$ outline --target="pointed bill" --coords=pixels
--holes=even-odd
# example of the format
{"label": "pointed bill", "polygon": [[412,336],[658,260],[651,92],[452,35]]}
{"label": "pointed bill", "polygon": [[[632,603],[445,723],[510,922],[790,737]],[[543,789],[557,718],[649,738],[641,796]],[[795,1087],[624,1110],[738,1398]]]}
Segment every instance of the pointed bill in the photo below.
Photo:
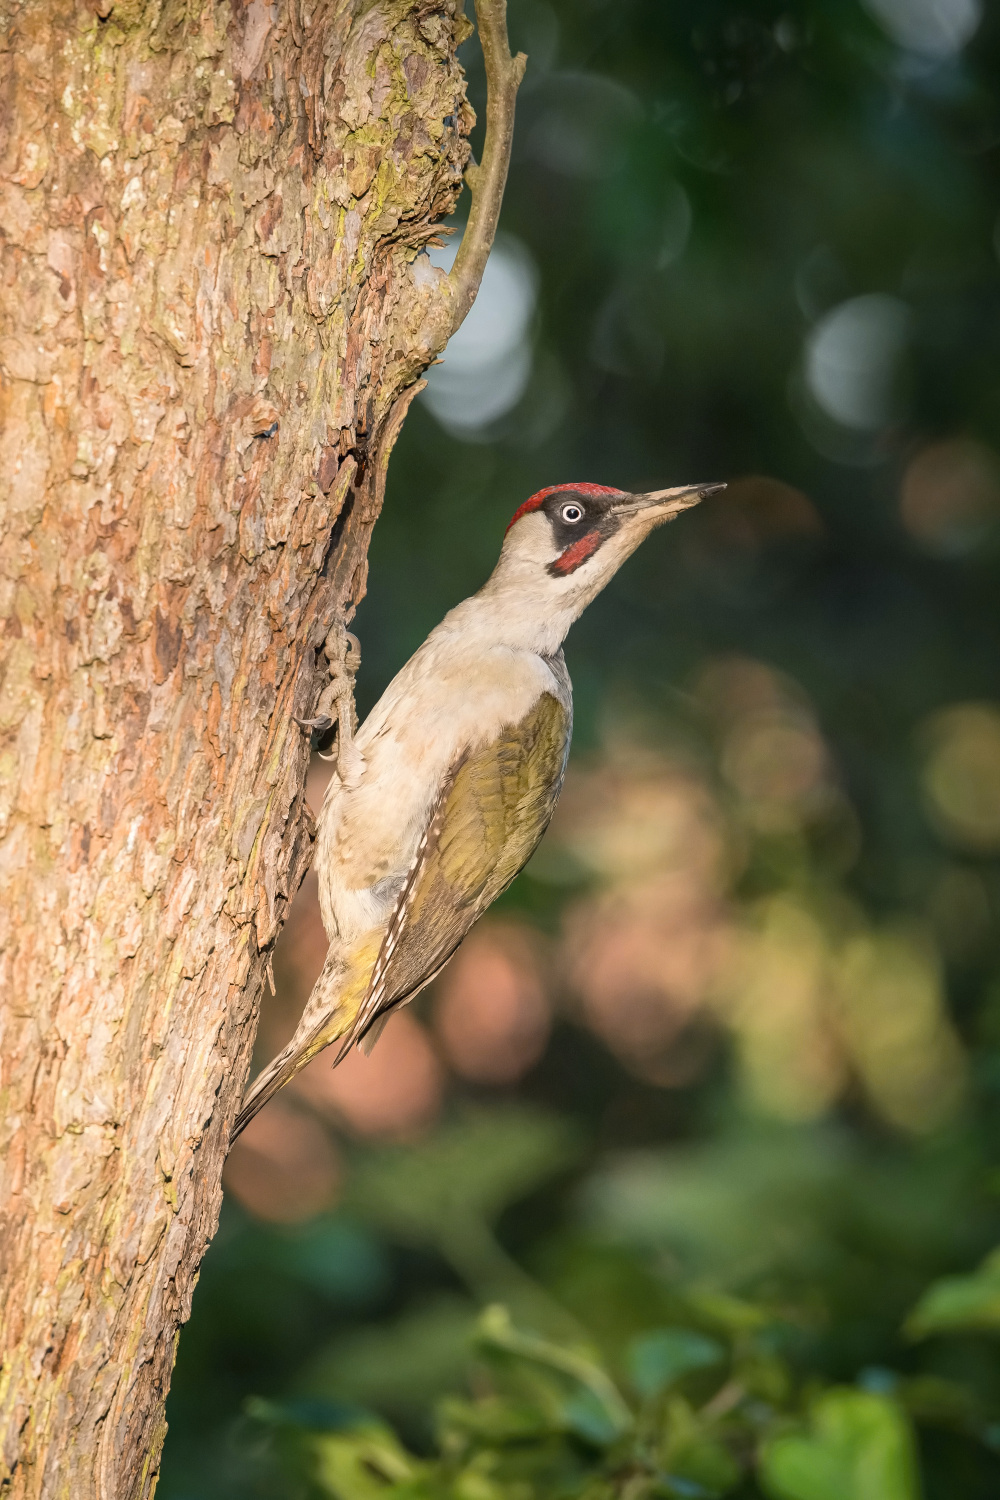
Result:
{"label": "pointed bill", "polygon": [[662,519],[668,519],[698,504],[703,498],[726,488],[725,482],[710,482],[700,484],[681,486],[629,496],[617,510],[621,513],[637,513],[641,511],[658,512]]}

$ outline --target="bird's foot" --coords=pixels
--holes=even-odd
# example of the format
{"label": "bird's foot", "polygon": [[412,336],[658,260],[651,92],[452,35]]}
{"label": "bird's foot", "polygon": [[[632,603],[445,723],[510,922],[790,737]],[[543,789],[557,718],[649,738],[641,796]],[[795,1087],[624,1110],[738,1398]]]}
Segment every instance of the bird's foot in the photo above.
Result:
{"label": "bird's foot", "polygon": [[360,667],[361,657],[360,642],[354,634],[345,630],[344,637],[346,645],[343,654],[343,663],[345,672],[353,679]]}
{"label": "bird's foot", "polygon": [[337,749],[330,755],[321,755],[323,759],[335,761],[342,782],[349,787],[357,784],[366,763],[355,743],[354,678],[360,664],[360,644],[355,636],[339,625],[330,632],[325,644],[325,653],[331,662],[332,677],[319,698],[316,719],[299,722],[305,727],[320,729],[323,734],[336,722],[338,729]]}
{"label": "bird's foot", "polygon": [[348,787],[356,785],[365,767],[365,759],[355,743],[353,717],[353,695],[352,684],[346,687],[335,679],[320,698],[319,710],[326,716],[331,710],[337,714],[338,734],[336,750],[331,754],[321,758],[335,761],[341,781]]}

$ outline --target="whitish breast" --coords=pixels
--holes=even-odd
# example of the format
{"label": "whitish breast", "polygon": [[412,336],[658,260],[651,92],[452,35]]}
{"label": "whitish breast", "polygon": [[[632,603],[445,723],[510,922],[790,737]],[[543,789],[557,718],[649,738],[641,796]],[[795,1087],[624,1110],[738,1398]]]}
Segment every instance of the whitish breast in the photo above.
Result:
{"label": "whitish breast", "polygon": [[506,726],[520,722],[545,690],[563,698],[566,687],[546,661],[533,653],[496,647],[484,651],[457,653],[452,642],[439,642],[433,635],[391,684],[360,730],[357,741],[366,765],[357,785],[347,789],[335,775],[319,818],[316,861],[323,919],[329,936],[347,940],[387,922],[436,799],[454,763],[465,750],[488,743]]}

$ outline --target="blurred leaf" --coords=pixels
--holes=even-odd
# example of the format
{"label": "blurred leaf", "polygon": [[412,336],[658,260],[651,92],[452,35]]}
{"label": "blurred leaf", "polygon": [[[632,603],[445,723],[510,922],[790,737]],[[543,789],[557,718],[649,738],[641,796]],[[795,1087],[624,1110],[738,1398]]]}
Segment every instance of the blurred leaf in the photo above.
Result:
{"label": "blurred leaf", "polygon": [[497,1463],[492,1453],[480,1453],[455,1477],[447,1491],[448,1500],[519,1500],[525,1489],[497,1480],[493,1472]]}
{"label": "blurred leaf", "polygon": [[772,1439],[763,1450],[759,1474],[766,1490],[778,1500],[917,1500],[919,1493],[915,1450],[909,1425],[897,1403],[885,1397],[847,1387],[828,1391],[815,1402],[810,1413],[810,1432],[800,1435],[789,1434]]}
{"label": "blurred leaf", "polygon": [[608,1374],[589,1358],[574,1350],[516,1330],[505,1307],[494,1305],[484,1312],[477,1327],[476,1342],[480,1351],[488,1356],[497,1353],[540,1366],[572,1381],[579,1387],[564,1404],[563,1412],[568,1425],[582,1436],[599,1444],[608,1444],[630,1428],[633,1420],[631,1411]]}
{"label": "blurred leaf", "polygon": [[666,1432],[661,1461],[675,1492],[685,1493],[683,1484],[696,1486],[694,1490],[688,1489],[686,1493],[708,1496],[722,1496],[729,1492],[741,1479],[740,1466],[728,1449],[709,1429],[702,1417],[682,1397],[674,1397],[668,1402]]}
{"label": "blurred leaf", "polygon": [[533,1256],[533,1264],[547,1289],[590,1331],[603,1347],[615,1347],[653,1327],[671,1325],[683,1319],[687,1310],[682,1300],[644,1256],[623,1247],[597,1243],[593,1238],[565,1231],[542,1246],[543,1254]]}
{"label": "blurred leaf", "polygon": [[920,1338],[939,1332],[970,1330],[1000,1331],[1000,1249],[991,1253],[975,1273],[942,1278],[930,1285],[906,1321],[905,1330],[912,1338]]}
{"label": "blurred leaf", "polygon": [[633,1340],[629,1345],[626,1358],[631,1382],[640,1395],[649,1398],[658,1394],[679,1378],[695,1370],[707,1368],[719,1363],[726,1358],[727,1352],[717,1341],[690,1329],[678,1328],[665,1328],[652,1331]]}
{"label": "blurred leaf", "polygon": [[738,1359],[735,1366],[734,1375],[749,1396],[776,1406],[784,1406],[791,1396],[793,1385],[791,1372],[785,1361],[773,1354],[762,1354],[754,1352],[747,1357]]}
{"label": "blurred leaf", "polygon": [[458,1398],[446,1398],[439,1407],[439,1425],[447,1447],[448,1438],[460,1438],[498,1446],[538,1438],[552,1432],[552,1423],[547,1413],[529,1401],[512,1399],[504,1396],[490,1396],[474,1402]]}
{"label": "blurred leaf", "polygon": [[336,1500],[381,1500],[401,1482],[416,1479],[420,1467],[398,1442],[391,1430],[379,1424],[373,1424],[357,1434],[316,1437],[310,1443],[315,1461],[315,1476],[322,1493]]}
{"label": "blurred leaf", "polygon": [[361,1215],[407,1243],[436,1245],[456,1218],[494,1221],[506,1206],[524,1196],[573,1161],[577,1153],[575,1134],[566,1122],[548,1114],[524,1108],[477,1112],[446,1126],[421,1143],[368,1152],[360,1158],[349,1187],[349,1202]]}
{"label": "blurred leaf", "polygon": [[599,1447],[609,1447],[622,1433],[624,1428],[617,1414],[609,1409],[607,1401],[590,1389],[585,1387],[569,1395],[563,1402],[562,1415],[567,1429],[585,1441]]}
{"label": "blurred leaf", "polygon": [[773,1319],[769,1310],[756,1303],[708,1288],[695,1287],[688,1290],[685,1299],[695,1314],[715,1324],[733,1337],[763,1328]]}

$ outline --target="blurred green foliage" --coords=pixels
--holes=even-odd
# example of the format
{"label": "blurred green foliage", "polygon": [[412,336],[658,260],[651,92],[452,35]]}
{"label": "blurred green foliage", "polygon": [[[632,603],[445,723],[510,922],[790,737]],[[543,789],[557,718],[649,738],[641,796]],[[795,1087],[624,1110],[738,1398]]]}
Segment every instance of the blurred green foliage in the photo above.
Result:
{"label": "blurred green foliage", "polygon": [[[716,1496],[761,1493],[783,1500],[914,1500],[920,1493],[915,1428],[982,1448],[984,1493],[1000,1431],[987,1415],[997,1396],[995,1378],[979,1388],[948,1373],[948,1356],[919,1365],[897,1328],[912,1281],[884,1246],[879,1260],[850,1268],[870,1287],[838,1288],[833,1265],[815,1268],[816,1247],[800,1235],[775,1233],[767,1204],[741,1236],[755,1273],[685,1279],[661,1257],[701,1229],[704,1209],[690,1196],[666,1193],[673,1222],[654,1252],[645,1229],[614,1213],[605,1232],[572,1233],[549,1247],[535,1283],[519,1270],[511,1288],[543,1334],[519,1326],[503,1304],[490,1304],[477,1316],[471,1300],[436,1298],[390,1324],[343,1336],[299,1370],[290,1395],[247,1401],[239,1441],[243,1466],[256,1455],[239,1493],[387,1500],[541,1500],[546,1497]],[[489,1226],[505,1190],[515,1197],[564,1163],[565,1141],[545,1116],[502,1109],[404,1150],[373,1153],[355,1164],[354,1208],[365,1202],[396,1244],[437,1242],[446,1256],[451,1228],[434,1206],[461,1181],[464,1145],[490,1137],[491,1153],[480,1153],[480,1182],[462,1206],[462,1217],[478,1223],[478,1249],[466,1253],[474,1281],[493,1274],[496,1251]],[[975,1323],[973,1277],[943,1279],[927,1288],[909,1323],[910,1339],[990,1325],[986,1296],[997,1296],[989,1265],[979,1277],[982,1321]],[[840,1195],[855,1193],[838,1254],[861,1259],[864,1219],[884,1217],[884,1233],[907,1231],[877,1193],[881,1173],[840,1157]],[[721,1153],[706,1176],[716,1200],[715,1230],[743,1215],[750,1159],[742,1142],[728,1163]],[[866,1344],[877,1354],[894,1344],[897,1369],[864,1365],[851,1386],[836,1381]],[[829,1180],[805,1195],[801,1175],[782,1183],[801,1211],[831,1198]],[[892,1172],[895,1206],[915,1209],[922,1185]],[[392,1414],[418,1448],[406,1447],[377,1410]],[[858,1348],[840,1348],[853,1303]],[[836,1236],[829,1223],[821,1238],[832,1261]],[[757,1145],[773,1173],[774,1141]],[[587,1195],[601,1199],[610,1184],[590,1181]],[[419,1183],[426,1210],[413,1208],[412,1183]],[[885,1328],[877,1328],[876,1302],[884,1304]],[[398,1187],[405,1155],[411,1182]],[[335,1236],[329,1243],[330,1265],[338,1264]],[[420,1427],[434,1411],[433,1433]]]}
{"label": "blurred green foliage", "polygon": [[906,1327],[914,1337],[922,1337],[933,1333],[972,1330],[997,1331],[1000,1327],[1000,1251],[994,1251],[973,1274],[945,1277],[932,1284],[924,1294],[910,1316]]}
{"label": "blurred green foliage", "polygon": [[[579,478],[637,488],[721,477],[736,483],[648,544],[575,628],[566,651],[577,694],[579,765],[628,732],[707,778],[732,824],[728,900],[746,931],[745,967],[764,978],[728,1003],[729,1040],[669,1088],[625,1066],[580,1025],[561,1022],[541,1063],[514,1088],[453,1085],[443,1123],[421,1142],[348,1147],[341,1206],[303,1226],[262,1225],[228,1202],[180,1345],[161,1491],[167,1500],[438,1500],[735,1496],[735,1500],[990,1500],[1000,1492],[1000,1131],[1000,610],[1000,13],[969,0],[805,0],[795,7],[763,0],[509,0],[512,42],[530,53],[502,227],[536,268],[527,384],[517,404],[478,427],[447,426],[418,402],[398,443],[360,619],[362,712],[450,605],[477,587],[492,567],[507,516],[540,485]],[[719,732],[694,686],[707,663],[732,655],[765,663],[801,696],[782,724],[815,736],[833,767],[822,798],[784,821],[772,817],[754,744]],[[795,1065],[806,1043],[779,1016],[773,1036],[755,1029],[792,955],[839,1021],[846,1078],[801,1088]],[[506,909],[551,934],[594,873],[553,843],[553,856],[515,883]],[[910,1074],[884,1062],[899,1016],[909,1017]],[[482,112],[482,79],[474,40],[465,46],[472,96]]]}
{"label": "blurred green foliage", "polygon": [[[358,1152],[343,1213],[302,1230],[268,1230],[230,1220],[206,1268],[207,1284],[191,1336],[222,1311],[215,1361],[235,1359],[224,1303],[281,1318],[289,1298],[275,1274],[313,1294],[318,1307],[364,1308],[385,1292],[373,1228],[390,1248],[431,1247],[465,1279],[466,1291],[428,1291],[394,1316],[339,1329],[277,1378],[266,1368],[268,1348],[294,1349],[296,1330],[255,1322],[250,1333],[266,1350],[256,1380],[276,1394],[246,1398],[209,1470],[167,1477],[168,1493],[368,1500],[519,1500],[766,1495],[782,1500],[914,1500],[921,1494],[989,1495],[1000,1470],[1000,1370],[988,1347],[963,1346],[962,1334],[996,1327],[996,1270],[991,1260],[975,1275],[929,1280],[934,1268],[960,1255],[975,1215],[977,1184],[961,1140],[919,1156],[887,1151],[881,1161],[852,1148],[850,1141],[793,1131],[677,1151],[625,1153],[576,1186],[574,1211],[535,1244],[530,1271],[512,1262],[494,1235],[499,1209],[565,1170],[566,1129],[540,1112],[508,1107],[451,1122],[419,1144]],[[187,1340],[171,1415],[190,1436],[197,1422],[181,1405],[197,1351]],[[505,1288],[519,1320],[500,1302],[475,1309],[484,1289]],[[234,1276],[256,1265],[253,1283],[234,1286]],[[628,1211],[640,1176],[642,1214]],[[918,1480],[918,1444],[924,1460],[926,1488]],[[458,1195],[457,1215],[440,1206]],[[202,1394],[218,1411],[219,1391]]]}

